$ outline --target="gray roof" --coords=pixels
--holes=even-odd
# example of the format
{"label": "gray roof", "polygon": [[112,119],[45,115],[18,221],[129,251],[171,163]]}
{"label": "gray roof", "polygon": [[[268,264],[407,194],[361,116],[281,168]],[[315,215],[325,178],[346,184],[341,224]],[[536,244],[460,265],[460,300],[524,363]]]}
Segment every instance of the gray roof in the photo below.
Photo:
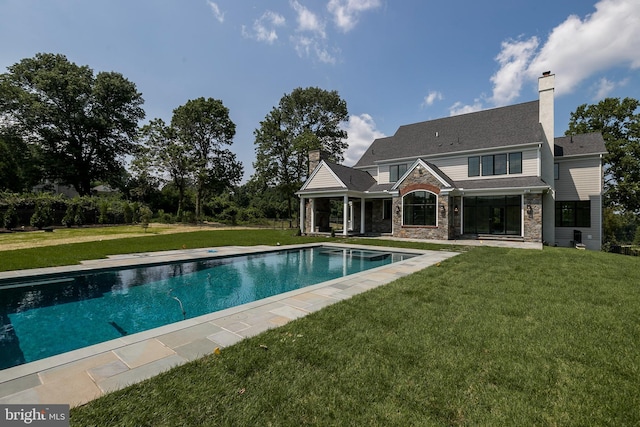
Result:
{"label": "gray roof", "polygon": [[325,163],[347,187],[348,190],[362,191],[366,191],[373,186],[376,185],[376,180],[367,172],[336,164],[331,162],[325,161]]}
{"label": "gray roof", "polygon": [[603,154],[607,152],[604,139],[600,133],[587,133],[589,134],[584,134],[561,137],[555,137],[554,154],[557,157],[570,156],[586,154]]}
{"label": "gray roof", "polygon": [[496,189],[511,188],[532,188],[549,187],[541,178],[532,176],[524,176],[522,177],[507,177],[487,179],[479,179],[459,181],[455,181],[455,187],[459,189],[468,190]]}
{"label": "gray roof", "polygon": [[364,167],[373,165],[379,161],[409,157],[429,156],[469,150],[517,145],[543,141],[542,128],[539,122],[539,101],[525,103],[407,125],[401,126],[393,136],[376,139],[353,167]]}

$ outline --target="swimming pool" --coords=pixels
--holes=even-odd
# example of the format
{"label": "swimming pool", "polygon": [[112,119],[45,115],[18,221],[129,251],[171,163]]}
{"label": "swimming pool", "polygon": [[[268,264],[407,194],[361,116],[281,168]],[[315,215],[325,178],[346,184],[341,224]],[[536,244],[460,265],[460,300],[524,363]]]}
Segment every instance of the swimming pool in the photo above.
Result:
{"label": "swimming pool", "polygon": [[230,257],[219,257],[183,262],[95,272],[17,281],[2,284],[0,292],[0,370],[21,364],[220,310],[413,257],[413,254],[332,247],[325,246]]}

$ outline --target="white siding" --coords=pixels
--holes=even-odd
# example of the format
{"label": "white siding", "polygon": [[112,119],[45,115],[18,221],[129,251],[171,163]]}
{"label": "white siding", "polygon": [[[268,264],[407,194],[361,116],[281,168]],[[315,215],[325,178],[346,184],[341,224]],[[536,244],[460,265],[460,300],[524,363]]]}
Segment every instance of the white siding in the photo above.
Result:
{"label": "white siding", "polygon": [[325,165],[321,168],[320,168],[306,188],[309,189],[329,188],[334,187],[342,187],[342,185]]}
{"label": "white siding", "polygon": [[[435,165],[454,181],[474,180],[483,178],[483,176],[468,177],[468,158],[472,156],[477,156],[497,154],[518,152],[517,150],[511,149],[507,151],[502,151],[488,152],[480,154],[468,155],[431,160],[428,160]],[[522,150],[522,174],[518,174],[513,176],[538,176],[538,151],[535,147],[534,149]],[[485,178],[493,178],[500,177],[500,175],[492,175],[494,176],[485,176]]]}
{"label": "white siding", "polygon": [[582,232],[582,243],[586,245],[587,249],[596,250],[601,250],[602,199],[601,195],[602,187],[601,167],[599,158],[591,158],[593,159],[567,160],[558,159],[559,171],[559,179],[555,181],[556,201],[591,201],[591,227],[556,227],[556,243],[560,246],[572,246],[574,229]]}
{"label": "white siding", "polygon": [[390,178],[389,169],[389,165],[380,165],[378,168],[378,173],[377,175],[378,183],[381,184],[389,183],[389,176]]}
{"label": "white siding", "polygon": [[559,179],[555,180],[556,200],[589,200],[589,197],[595,194],[599,195],[601,191],[601,187],[602,183],[600,173],[600,158],[588,159],[568,161],[557,160],[559,167]]}

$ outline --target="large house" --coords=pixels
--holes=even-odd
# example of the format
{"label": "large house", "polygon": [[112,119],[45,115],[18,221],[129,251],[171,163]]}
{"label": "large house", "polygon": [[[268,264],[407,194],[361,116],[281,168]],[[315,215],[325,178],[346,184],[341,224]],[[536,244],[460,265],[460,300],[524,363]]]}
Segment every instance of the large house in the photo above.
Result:
{"label": "large house", "polygon": [[297,193],[300,198],[300,228],[303,233],[329,232],[330,201],[338,199],[344,204],[342,234],[387,234],[397,237],[448,240],[476,238],[481,239],[497,238],[600,250],[602,237],[603,158],[606,151],[602,135],[595,133],[554,138],[554,75],[546,72],[539,80],[539,100],[462,115],[401,126],[393,136],[376,139],[352,168],[331,162],[320,150],[309,153],[309,177]]}

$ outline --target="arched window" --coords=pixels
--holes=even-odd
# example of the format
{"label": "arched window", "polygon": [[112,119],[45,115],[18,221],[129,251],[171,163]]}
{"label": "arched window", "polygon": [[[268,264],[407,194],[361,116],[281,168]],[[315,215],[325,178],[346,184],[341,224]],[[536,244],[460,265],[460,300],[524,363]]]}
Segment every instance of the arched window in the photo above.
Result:
{"label": "arched window", "polygon": [[436,226],[437,216],[437,196],[433,193],[426,191],[415,191],[405,195],[403,198],[403,225]]}

